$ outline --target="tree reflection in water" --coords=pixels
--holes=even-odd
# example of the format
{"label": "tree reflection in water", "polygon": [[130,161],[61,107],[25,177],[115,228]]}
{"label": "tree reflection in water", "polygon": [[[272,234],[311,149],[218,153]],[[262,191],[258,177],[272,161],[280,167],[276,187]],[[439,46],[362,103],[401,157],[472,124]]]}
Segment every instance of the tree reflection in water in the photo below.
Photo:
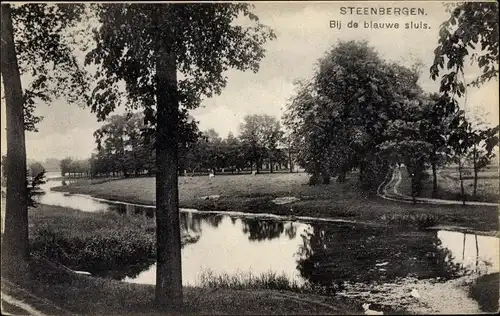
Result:
{"label": "tree reflection in water", "polygon": [[202,224],[206,223],[215,228],[219,226],[222,221],[224,216],[220,214],[208,214],[188,212],[181,212],[180,214],[181,230],[188,232],[193,232],[198,234],[202,232]]}
{"label": "tree reflection in water", "polygon": [[249,241],[257,241],[270,240],[281,237],[282,234],[284,233],[291,239],[295,238],[297,233],[297,225],[292,222],[287,222],[271,220],[266,220],[251,218],[242,218],[243,230],[243,234],[249,234]]}
{"label": "tree reflection in water", "polygon": [[299,247],[297,266],[301,276],[313,284],[328,286],[338,282],[347,281],[359,282],[380,281],[389,281],[399,277],[407,277],[411,276],[423,279],[440,277],[447,279],[460,276],[464,269],[458,264],[453,263],[453,259],[449,250],[440,246],[441,242],[437,236],[437,232],[405,231],[389,228],[379,228],[366,226],[319,224],[314,226],[302,236],[304,244]]}

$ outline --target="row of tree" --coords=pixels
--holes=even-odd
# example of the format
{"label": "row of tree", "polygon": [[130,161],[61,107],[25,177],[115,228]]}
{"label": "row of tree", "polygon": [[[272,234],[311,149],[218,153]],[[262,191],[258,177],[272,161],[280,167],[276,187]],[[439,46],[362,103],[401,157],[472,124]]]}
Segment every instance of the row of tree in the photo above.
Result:
{"label": "row of tree", "polygon": [[[260,172],[265,164],[271,173],[276,169],[282,169],[287,168],[293,172],[292,152],[285,145],[284,133],[277,118],[267,115],[247,115],[241,125],[241,132],[238,138],[231,133],[225,138],[220,137],[213,128],[203,132],[198,131],[196,123],[190,117],[184,126],[190,127],[182,133],[183,137],[178,144],[179,160],[178,170],[179,174],[193,174],[199,172],[226,172],[239,173],[245,170]],[[148,133],[150,129],[146,124],[142,113],[131,113],[122,115],[115,115],[108,118],[105,124],[94,133],[97,145],[97,152],[92,155],[89,163],[85,164],[81,163],[70,169],[65,167],[66,160],[62,161],[61,166],[62,174],[67,170],[74,170],[78,167],[86,167],[92,176],[109,175],[137,175],[145,173],[152,174],[156,173],[155,166],[154,140]]]}
{"label": "row of tree", "polygon": [[74,159],[70,157],[66,157],[60,161],[61,176],[67,176],[71,177],[86,176],[86,177],[90,176],[90,161],[87,159]]}
{"label": "row of tree", "polygon": [[[319,62],[319,66],[312,79],[297,83],[297,93],[288,106],[284,119],[286,126],[290,129],[293,146],[298,152],[298,161],[312,175],[310,183],[328,183],[331,176],[336,176],[339,181],[344,181],[347,173],[357,168],[363,187],[374,188],[379,185],[392,166],[404,164],[411,178],[413,197],[418,196],[422,188],[422,180],[428,167],[433,170],[434,193],[437,191],[437,167],[449,162],[458,162],[460,173],[463,168],[463,158],[470,157],[473,164],[475,178],[474,195],[476,191],[478,171],[487,165],[493,156],[493,149],[498,143],[498,127],[473,126],[462,109],[452,102],[438,94],[426,94],[418,84],[420,68],[417,64],[410,68],[383,60],[376,51],[365,42],[350,41],[337,43]],[[466,87],[462,85],[456,92],[463,95]]]}

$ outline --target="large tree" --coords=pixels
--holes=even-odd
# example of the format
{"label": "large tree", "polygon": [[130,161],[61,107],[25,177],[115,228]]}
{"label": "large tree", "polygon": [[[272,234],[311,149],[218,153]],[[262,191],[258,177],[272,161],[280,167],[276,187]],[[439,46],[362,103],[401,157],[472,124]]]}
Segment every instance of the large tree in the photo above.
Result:
{"label": "large tree", "polygon": [[406,100],[398,105],[396,102],[393,106],[399,108],[401,115],[388,123],[387,128],[384,133],[388,139],[378,146],[381,150],[387,152],[386,157],[391,157],[394,164],[404,164],[407,169],[411,182],[411,194],[413,198],[413,202],[416,203],[416,198],[420,193],[422,189],[422,182],[425,170],[430,161],[430,158],[433,152],[433,145],[426,139],[427,113],[427,108],[422,105],[429,101],[423,96],[420,98],[416,98],[412,100]]}
{"label": "large tree", "polygon": [[266,155],[269,160],[270,170],[271,174],[274,170],[274,165],[279,159],[279,154],[278,147],[281,143],[283,139],[284,133],[281,128],[280,122],[274,117],[265,114],[262,118],[262,125],[261,125],[263,141],[264,148],[266,149]]}
{"label": "large tree", "polygon": [[[96,4],[100,26],[95,33],[96,46],[86,57],[86,62],[100,65],[96,75],[98,81],[90,102],[92,109],[102,119],[112,112],[120,99],[118,83],[124,82],[128,108],[143,108],[146,122],[152,125],[155,133],[156,176],[157,272],[156,285],[156,303],[169,308],[178,309],[182,304],[181,253],[179,218],[178,189],[178,142],[180,126],[179,122],[184,110],[198,107],[202,97],[220,93],[227,81],[224,72],[231,68],[258,71],[259,62],[264,56],[263,44],[274,36],[271,30],[262,25],[246,3],[204,4]],[[251,24],[242,25],[234,21],[239,17],[248,18]]]}
{"label": "large tree", "polygon": [[[36,130],[35,124],[41,119],[34,115],[35,104],[41,102],[49,103],[53,97],[65,96],[70,102],[75,102],[85,95],[85,76],[75,59],[71,46],[71,38],[67,32],[82,15],[82,5],[27,4],[19,5],[2,4],[1,57],[2,80],[5,93],[7,142],[7,189],[5,223],[5,231],[2,241],[2,260],[7,260],[3,267],[14,266],[16,261],[20,264],[29,257],[28,232],[28,196],[26,174],[25,130]],[[21,83],[21,76],[32,78],[24,83],[24,90]]]}
{"label": "large tree", "polygon": [[449,125],[453,117],[453,113],[448,112],[445,104],[441,102],[439,94],[434,93],[424,97],[422,104],[421,113],[424,114],[422,129],[424,131],[422,139],[429,143],[431,145],[431,149],[429,153],[429,157],[432,170],[433,180],[433,188],[432,192],[434,198],[437,196],[438,185],[437,168],[447,162],[449,151],[447,142],[449,134]]}
{"label": "large tree", "polygon": [[378,145],[387,140],[384,133],[391,121],[401,116],[402,110],[400,105],[420,94],[421,90],[417,84],[418,76],[414,70],[382,60],[374,49],[365,42],[349,41],[339,43],[331,48],[319,61],[317,70],[311,80],[300,83],[297,93],[288,106],[285,121],[292,133],[295,147],[298,151],[299,162],[312,174],[311,184],[318,183],[319,178],[323,178],[323,183],[327,183],[330,175],[337,175],[339,181],[343,181],[347,172],[356,167],[360,169],[360,179],[362,184],[369,187],[376,187],[388,169],[387,159],[380,154]]}
{"label": "large tree", "polygon": [[256,166],[256,172],[259,174],[264,158],[269,157],[272,165],[273,160],[273,156],[282,137],[282,133],[279,121],[275,117],[265,114],[255,114],[253,115],[247,115],[244,117],[244,121],[240,126],[240,138],[244,144],[248,147],[250,160],[251,164]]}

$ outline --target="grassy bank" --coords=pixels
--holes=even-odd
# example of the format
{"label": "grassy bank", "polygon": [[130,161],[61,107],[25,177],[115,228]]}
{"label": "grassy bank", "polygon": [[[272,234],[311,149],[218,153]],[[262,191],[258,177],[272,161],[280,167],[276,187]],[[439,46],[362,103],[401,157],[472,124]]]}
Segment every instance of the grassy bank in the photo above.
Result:
{"label": "grassy bank", "polygon": [[[30,242],[32,256],[27,279],[15,281],[35,296],[51,301],[57,306],[76,314],[108,315],[139,314],[156,315],[165,314],[154,309],[154,286],[120,282],[115,280],[72,273],[68,268],[76,270],[97,271],[129,265],[141,261],[146,257],[155,258],[154,220],[150,218],[129,217],[111,213],[88,213],[61,207],[41,205],[37,208],[29,211]],[[296,285],[288,284],[286,280],[275,275],[264,275],[253,278],[251,284],[246,280],[240,279],[240,287],[236,288],[233,283],[221,286],[222,277],[216,280],[205,275],[205,282],[199,287],[184,287],[186,314],[213,314],[332,314],[361,313],[361,304],[348,299],[320,295],[311,291],[305,293]],[[182,244],[192,241],[185,237]]]}
{"label": "grassy bank", "polygon": [[144,258],[155,258],[155,248],[154,221],[122,216],[110,213],[92,214],[66,208],[42,205],[37,208],[30,210],[29,217],[30,246],[33,252],[50,258],[72,269],[94,272],[139,263]]}
{"label": "grassy bank", "polygon": [[[156,309],[153,302],[154,296],[154,286],[146,285],[125,283],[112,280],[79,275],[60,269],[43,259],[33,259],[30,267],[31,277],[18,283],[33,294],[43,299],[48,299],[56,305],[73,313],[84,315],[166,315],[166,313]],[[360,304],[348,299],[308,294],[300,294],[287,291],[275,291],[263,289],[243,290],[184,287],[184,314],[226,314],[231,315],[254,314],[291,314],[306,315],[329,314],[361,314],[362,310]]]}
{"label": "grassy bank", "polygon": [[[395,223],[399,222],[389,219],[400,218],[408,219],[421,217],[426,218],[430,217],[435,225],[463,226],[482,231],[489,230],[494,231],[498,230],[498,218],[497,207],[488,207],[445,205],[410,205],[381,199],[358,188],[356,174],[350,175],[345,183],[334,182],[329,185],[307,186],[308,177],[305,173],[281,174],[218,176],[211,179],[207,177],[179,177],[181,207],[217,211],[238,211],[252,213],[269,213],[285,215],[344,218],[383,223]],[[155,179],[148,177],[143,178],[123,179],[93,184],[85,183],[77,183],[55,189],[55,190],[87,194],[102,198],[151,205],[155,202]],[[301,200],[291,204],[277,205],[271,201],[276,197],[293,196]],[[217,200],[206,199],[202,197],[211,195],[221,195]]]}
{"label": "grassy bank", "polygon": [[482,276],[476,280],[469,290],[469,296],[475,299],[480,305],[482,310],[489,313],[498,313],[499,309],[499,297],[500,273],[494,273]]}
{"label": "grassy bank", "polygon": [[[33,253],[47,257],[72,269],[95,272],[129,266],[140,263],[144,263],[144,258],[150,258],[154,261],[156,252],[155,225],[154,219],[122,216],[114,213],[86,213],[72,209],[54,206],[41,205],[35,209],[30,209],[29,216],[29,223],[30,245]],[[188,237],[184,235],[183,244],[190,242]]]}
{"label": "grassy bank", "polygon": [[[498,168],[494,167],[487,167],[478,173],[477,190],[475,197],[473,194],[473,176],[469,174],[471,170],[467,168],[467,175],[463,175],[464,189],[468,201],[491,202],[499,202],[500,186]],[[457,168],[448,167],[439,170],[437,178],[438,182],[438,189],[435,198],[462,201],[459,174]],[[431,173],[423,182],[423,188],[420,197],[427,198],[433,198],[433,179]],[[411,182],[405,169],[402,173],[403,178],[399,187],[399,192],[407,195],[411,195]]]}

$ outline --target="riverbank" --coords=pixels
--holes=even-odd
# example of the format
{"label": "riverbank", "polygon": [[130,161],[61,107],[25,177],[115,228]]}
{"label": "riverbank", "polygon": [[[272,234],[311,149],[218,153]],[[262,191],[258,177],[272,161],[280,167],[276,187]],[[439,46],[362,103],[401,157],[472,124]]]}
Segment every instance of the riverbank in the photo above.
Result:
{"label": "riverbank", "polygon": [[[110,315],[139,314],[166,315],[153,307],[154,286],[116,281],[110,278],[102,278],[75,273],[76,270],[95,271],[116,268],[138,262],[137,269],[143,269],[153,261],[155,256],[154,219],[146,217],[132,216],[124,216],[114,213],[91,213],[55,206],[41,205],[35,209],[30,209],[29,218],[30,245],[33,259],[30,264],[28,278],[18,282],[22,290],[9,292],[9,287],[2,286],[2,290],[7,294],[29,303],[32,295],[39,298],[33,302],[38,311],[45,311],[37,302],[45,300],[50,301],[51,313],[57,307],[75,314]],[[357,300],[298,292],[281,288],[273,288],[264,283],[257,288],[214,288],[209,285],[197,287],[184,287],[185,314],[292,314],[309,315],[320,314],[362,314],[361,304]],[[182,236],[183,245],[197,241],[189,236]],[[152,261],[144,260],[144,257],[150,257]],[[27,291],[31,294],[18,294]]]}
{"label": "riverbank", "polygon": [[[15,288],[21,289],[21,298],[28,303],[33,296],[50,303],[53,311],[56,306],[71,313],[81,315],[169,315],[154,308],[154,286],[150,285],[133,284],[72,273],[51,263],[45,259],[34,257],[30,264],[30,277],[16,282]],[[231,315],[254,314],[291,314],[306,315],[329,314],[333,315],[358,314],[362,313],[361,305],[352,300],[344,298],[328,297],[317,295],[295,293],[288,291],[213,289],[206,288],[184,287],[184,307],[183,314],[200,314],[207,315],[224,314]],[[3,279],[1,291],[5,290]],[[60,313],[65,315],[69,313]]]}
{"label": "riverbank", "polygon": [[[279,215],[304,216],[346,219],[386,224],[413,224],[418,225],[423,221],[427,227],[436,225],[457,226],[477,231],[498,231],[498,207],[480,206],[403,204],[393,201],[387,201],[359,189],[357,185],[357,174],[351,174],[345,183],[332,183],[328,185],[307,186],[308,177],[305,173],[283,174],[274,174],[221,176],[212,178],[204,177],[179,177],[180,206],[184,208],[193,208],[205,211],[236,211],[250,213],[269,213]],[[83,182],[55,188],[52,190],[73,193],[88,194],[94,197],[153,206],[155,202],[155,179],[147,177],[115,180],[98,183]],[[300,199],[292,203],[278,205],[272,201],[280,197],[295,197]]]}
{"label": "riverbank", "polygon": [[[267,280],[255,279],[253,283],[243,279],[236,282],[222,278],[209,279],[198,287],[185,287],[186,314],[318,314],[362,314],[361,304],[367,302],[372,303],[372,309],[384,310],[384,314],[409,312],[418,314],[447,311],[461,312],[466,297],[468,311],[477,308],[477,304],[467,297],[468,284],[445,283],[441,284],[418,281],[405,280],[403,284],[388,281],[379,286],[356,282],[337,295],[322,295],[295,289],[287,290],[290,286],[278,277]],[[58,265],[64,257],[33,249],[34,260],[31,266],[32,278],[23,285],[35,295],[50,301],[55,305],[76,314],[110,315],[131,314],[160,315],[152,308],[154,286],[121,282],[110,279],[76,274]],[[30,210],[29,220],[31,240],[38,240],[40,227],[53,232],[53,236],[66,236],[63,243],[59,242],[53,247],[54,240],[49,240],[43,250],[63,247],[65,253],[80,253],[79,260],[89,260],[89,250],[105,249],[105,253],[98,254],[98,258],[106,262],[106,255],[120,254],[125,247],[128,254],[138,253],[131,247],[142,247],[146,239],[141,234],[148,235],[153,223],[151,218],[136,216],[125,216],[111,213],[90,213],[59,207],[41,205],[36,209]],[[383,262],[379,249],[386,247],[397,253],[407,253],[398,246],[412,250],[431,243],[419,242],[415,231],[395,235],[396,239],[385,236],[386,230],[383,235],[370,239],[370,243],[361,248],[353,235],[348,235],[343,243],[335,235],[333,227],[325,226],[326,236],[332,237],[335,244],[343,247],[327,247],[335,258],[364,257]],[[491,306],[495,298],[486,297],[490,291],[490,285],[474,289],[474,295]],[[446,309],[440,309],[437,299],[439,293],[438,288],[454,295],[443,299],[447,302]],[[423,257],[420,263],[414,262],[423,272],[436,270],[421,263],[432,263]],[[138,235],[127,238],[118,237],[123,230],[135,231]],[[417,288],[422,299],[415,299],[410,292]],[[394,271],[404,270],[406,260],[394,259],[403,265]],[[105,246],[100,242],[101,234],[112,238],[105,240]],[[73,270],[86,268],[68,263]],[[132,258],[122,257],[122,261],[132,262]],[[337,253],[338,249],[345,249],[344,255]],[[410,259],[415,256],[409,253],[404,258]],[[371,231],[363,236],[371,236],[375,232]],[[392,266],[388,263],[380,271]],[[429,302],[434,302],[432,308],[427,306]],[[334,270],[332,276],[342,272]],[[95,243],[102,246],[92,248]],[[41,255],[51,259],[46,261]],[[347,273],[351,278],[354,273]],[[138,238],[139,243],[132,240]],[[93,265],[101,263],[94,261]]]}

